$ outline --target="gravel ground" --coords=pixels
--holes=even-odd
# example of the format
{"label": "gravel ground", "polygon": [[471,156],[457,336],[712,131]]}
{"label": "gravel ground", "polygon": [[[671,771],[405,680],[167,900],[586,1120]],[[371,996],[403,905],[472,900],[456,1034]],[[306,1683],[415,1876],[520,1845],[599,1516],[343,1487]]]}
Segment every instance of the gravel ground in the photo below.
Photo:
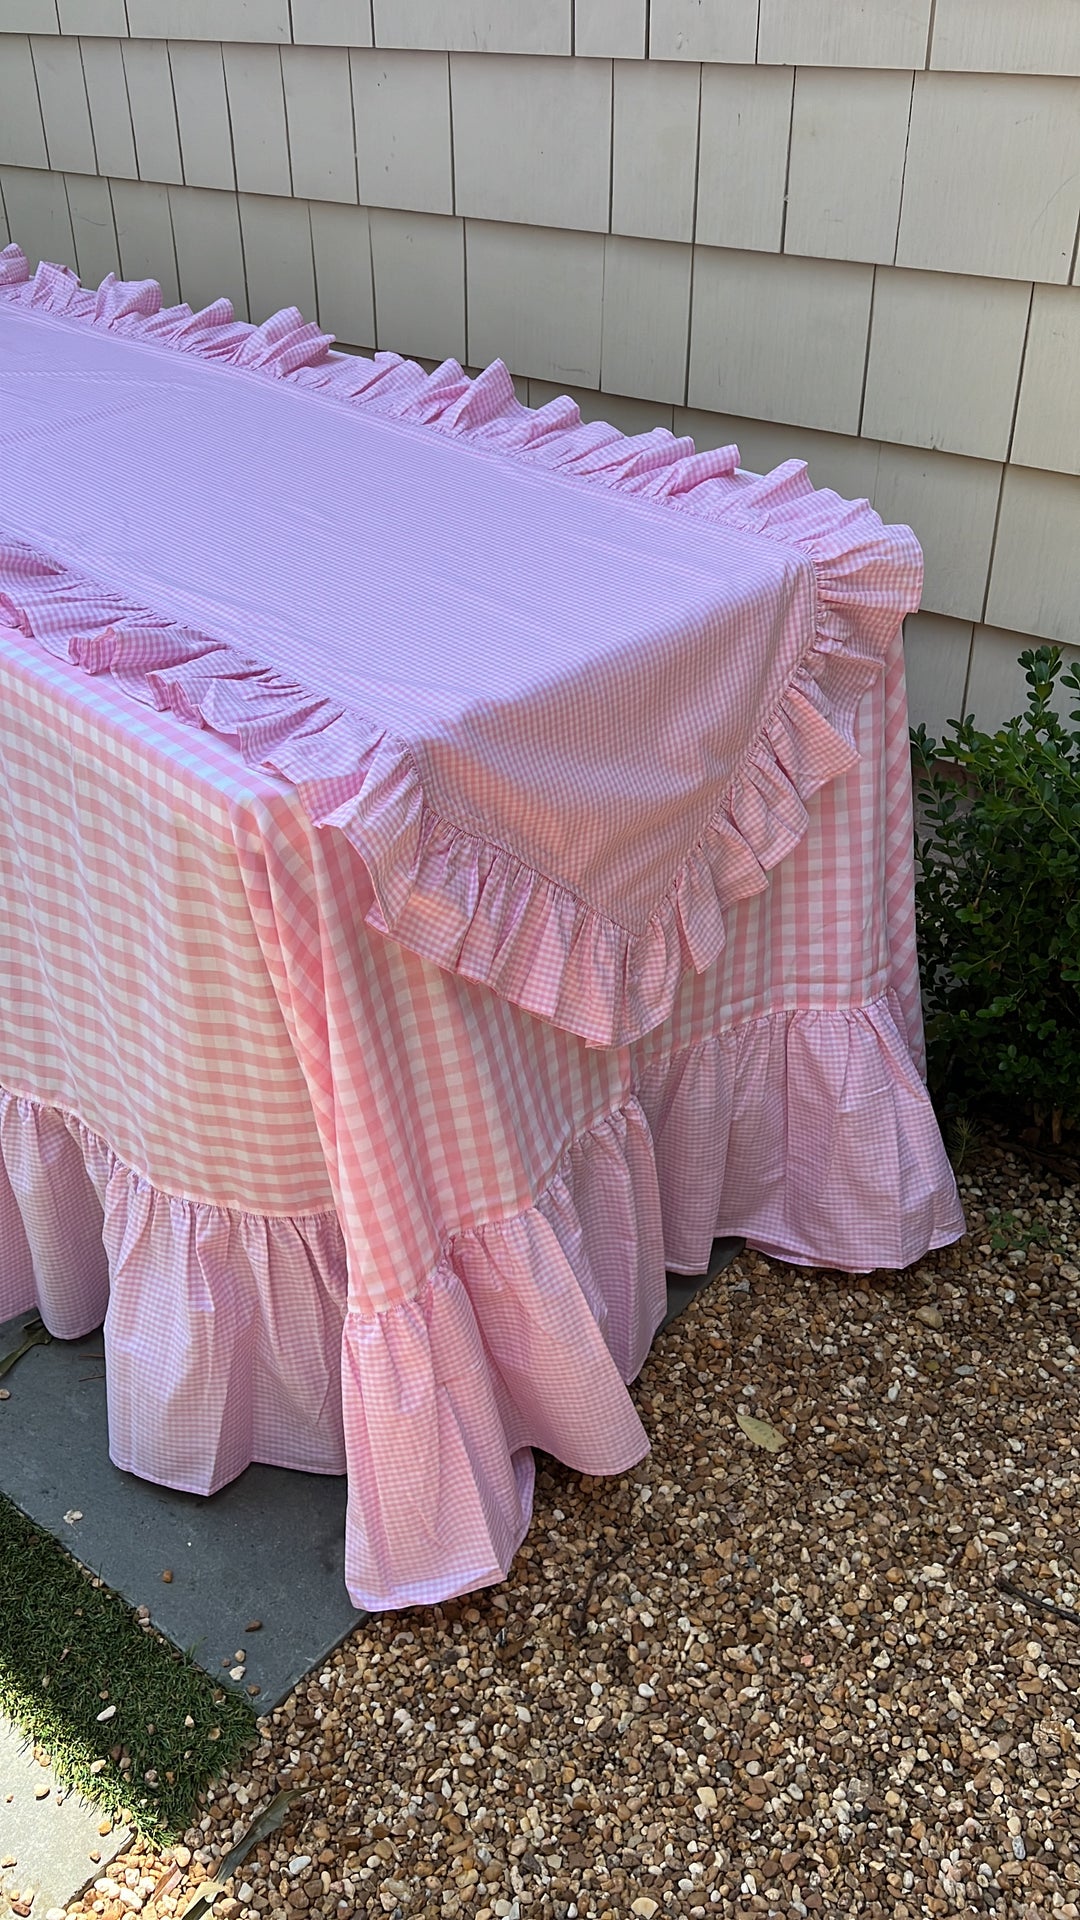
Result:
{"label": "gravel ground", "polygon": [[[183,1847],[122,1860],[74,1912],[176,1914],[274,1790],[299,1790],[282,1830],[252,1853],[214,1911],[224,1920],[275,1914],[464,1916],[466,1920],[624,1920],[624,1916],[916,1916],[1080,1914],[1080,1498],[1075,1391],[1080,1325],[1080,1189],[991,1144],[961,1173],[970,1237],[908,1271],[865,1280],[792,1270],[747,1253],[658,1342],[635,1391],[654,1449],[638,1470],[606,1482],[541,1462],[533,1526],[506,1586],[434,1609],[383,1617],[356,1633],[271,1716],[248,1769],[217,1787]],[[765,1452],[738,1427],[737,1409],[773,1423],[785,1445]]]}

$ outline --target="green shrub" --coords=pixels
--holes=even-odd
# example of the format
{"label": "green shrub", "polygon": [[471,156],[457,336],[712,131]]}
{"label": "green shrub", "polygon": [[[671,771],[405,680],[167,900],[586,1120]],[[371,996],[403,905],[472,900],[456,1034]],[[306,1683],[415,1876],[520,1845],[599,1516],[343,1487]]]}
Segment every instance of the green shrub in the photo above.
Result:
{"label": "green shrub", "polygon": [[[931,1092],[945,1112],[990,1107],[1009,1118],[1022,1111],[1041,1124],[1050,1119],[1054,1140],[1080,1117],[1080,706],[1071,709],[1071,731],[1050,704],[1062,662],[1058,647],[1041,647],[1019,655],[1029,689],[1027,709],[992,735],[977,730],[972,716],[946,723],[951,731],[939,744],[920,727],[912,732],[919,818],[916,834],[918,927],[926,1013]],[[1061,679],[1080,703],[1080,670],[1074,664]]]}

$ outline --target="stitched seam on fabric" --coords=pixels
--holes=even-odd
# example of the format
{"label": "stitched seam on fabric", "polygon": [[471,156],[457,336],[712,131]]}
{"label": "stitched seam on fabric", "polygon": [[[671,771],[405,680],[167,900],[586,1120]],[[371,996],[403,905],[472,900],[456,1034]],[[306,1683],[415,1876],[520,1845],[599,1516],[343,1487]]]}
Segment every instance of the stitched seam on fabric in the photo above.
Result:
{"label": "stitched seam on fabric", "polygon": [[7,1093],[11,1098],[26,1101],[39,1112],[55,1114],[81,1128],[97,1146],[101,1147],[124,1174],[143,1182],[163,1198],[233,1216],[238,1219],[304,1221],[338,1221],[337,1208],[272,1211],[239,1206],[183,1192],[173,1190],[119,1155],[97,1129],[89,1125],[75,1109],[61,1102],[47,1101],[29,1090],[21,1090],[4,1082],[0,1086],[0,1093]]}
{"label": "stitched seam on fabric", "polygon": [[[640,927],[630,928],[584,898],[573,884],[537,868],[504,845],[482,826],[465,825],[437,811],[426,798],[420,767],[408,742],[370,717],[358,713],[352,716],[370,727],[372,747],[386,741],[406,763],[421,800],[421,824],[418,837],[423,840],[425,822],[431,822],[497,856],[517,873],[526,874],[552,892],[574,901],[589,924],[600,923],[632,942],[644,939],[673,898],[690,860],[700,854],[711,834],[718,832],[729,819],[732,799],[761,749],[773,760],[772,733],[801,672],[810,671],[809,662],[821,638],[818,615],[817,564],[808,556],[811,570],[810,583],[812,605],[811,640],[737,768],[733,770],[720,802],[708,817],[652,911]],[[219,650],[236,663],[238,670],[278,676],[278,670],[250,656],[244,656],[226,642]],[[99,583],[46,557],[48,564],[54,566],[61,576],[93,586]],[[155,619],[154,610],[131,606],[128,610]],[[162,630],[181,629],[181,623],[163,619]],[[371,869],[371,876],[378,900],[379,876]],[[358,774],[359,784],[355,800],[361,798],[365,779]],[[326,696],[313,694],[332,708],[336,705]],[[867,661],[868,668],[881,667],[884,663]],[[787,551],[803,542],[784,543]],[[337,706],[330,719],[339,717],[342,710]],[[387,916],[386,924],[392,933],[393,921]],[[812,787],[803,800],[820,789]],[[30,547],[30,551],[40,556],[40,550]],[[293,780],[293,785],[307,784]]]}
{"label": "stitched seam on fabric", "polygon": [[443,1275],[458,1279],[452,1264],[453,1248],[463,1239],[472,1238],[482,1240],[486,1234],[512,1224],[528,1214],[535,1213],[562,1175],[562,1170],[574,1154],[592,1139],[632,1116],[651,1143],[652,1135],[647,1118],[636,1095],[630,1090],[624,1100],[614,1107],[606,1107],[597,1115],[576,1128],[572,1136],[559,1151],[546,1177],[537,1187],[534,1197],[525,1205],[510,1204],[504,1212],[491,1214],[475,1225],[457,1228],[442,1241],[437,1259],[425,1275],[414,1293],[408,1294],[373,1313],[366,1313],[352,1305],[346,1307],[346,1320],[373,1327],[423,1298]]}
{"label": "stitched seam on fabric", "polygon": [[639,1055],[640,1065],[639,1080],[658,1062],[663,1062],[670,1073],[676,1071],[683,1062],[699,1059],[714,1049],[717,1043],[748,1033],[755,1029],[777,1023],[809,1023],[822,1019],[868,1015],[884,1008],[903,1040],[903,1030],[891,1003],[892,990],[887,988],[868,999],[849,1000],[811,1006],[782,1004],[715,1028],[701,1039],[671,1051],[662,1049]]}
{"label": "stitched seam on fabric", "polygon": [[576,1128],[571,1138],[562,1146],[542,1182],[538,1183],[535,1196],[525,1208],[517,1207],[501,1216],[490,1215],[474,1225],[456,1228],[447,1238],[441,1258],[448,1258],[454,1246],[463,1239],[472,1238],[483,1240],[486,1235],[521,1217],[523,1213],[538,1211],[541,1203],[560,1180],[564,1180],[573,1157],[601,1134],[615,1132],[619,1122],[627,1125],[632,1115],[652,1145],[652,1135],[647,1118],[635,1092],[629,1088],[623,1100],[616,1107],[606,1107],[592,1119]]}

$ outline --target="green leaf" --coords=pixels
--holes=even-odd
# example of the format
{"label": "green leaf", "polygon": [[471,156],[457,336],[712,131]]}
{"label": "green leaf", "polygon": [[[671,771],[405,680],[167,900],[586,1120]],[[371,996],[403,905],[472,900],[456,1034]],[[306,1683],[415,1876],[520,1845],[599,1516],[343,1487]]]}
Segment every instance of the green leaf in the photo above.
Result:
{"label": "green leaf", "polygon": [[780,1451],[788,1444],[785,1438],[772,1424],[745,1413],[741,1409],[736,1412],[737,1423],[747,1437],[754,1445],[773,1453]]}
{"label": "green leaf", "polygon": [[917,914],[932,1091],[942,1107],[955,1113],[971,1102],[1019,1101],[1033,1110],[1060,1110],[1067,1125],[1080,1115],[1080,732],[1066,730],[1052,704],[1056,682],[1080,694],[1080,667],[1063,673],[1060,648],[1044,644],[1019,656],[1027,684],[1027,708],[988,735],[969,716],[951,721],[940,744],[920,728],[911,735],[922,825],[916,841]]}

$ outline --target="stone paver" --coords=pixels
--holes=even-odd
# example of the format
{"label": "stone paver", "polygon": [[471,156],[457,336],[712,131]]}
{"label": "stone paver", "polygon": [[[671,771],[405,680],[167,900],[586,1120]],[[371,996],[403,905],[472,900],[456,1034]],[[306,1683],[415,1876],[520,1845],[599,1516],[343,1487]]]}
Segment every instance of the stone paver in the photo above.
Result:
{"label": "stone paver", "polygon": [[106,1872],[108,1863],[129,1846],[133,1835],[129,1827],[113,1826],[104,1836],[99,1829],[108,1822],[101,1810],[59,1784],[50,1767],[41,1765],[21,1731],[0,1714],[0,1920],[24,1913],[30,1900],[33,1920],[44,1920],[51,1910],[63,1911],[91,1881]]}

